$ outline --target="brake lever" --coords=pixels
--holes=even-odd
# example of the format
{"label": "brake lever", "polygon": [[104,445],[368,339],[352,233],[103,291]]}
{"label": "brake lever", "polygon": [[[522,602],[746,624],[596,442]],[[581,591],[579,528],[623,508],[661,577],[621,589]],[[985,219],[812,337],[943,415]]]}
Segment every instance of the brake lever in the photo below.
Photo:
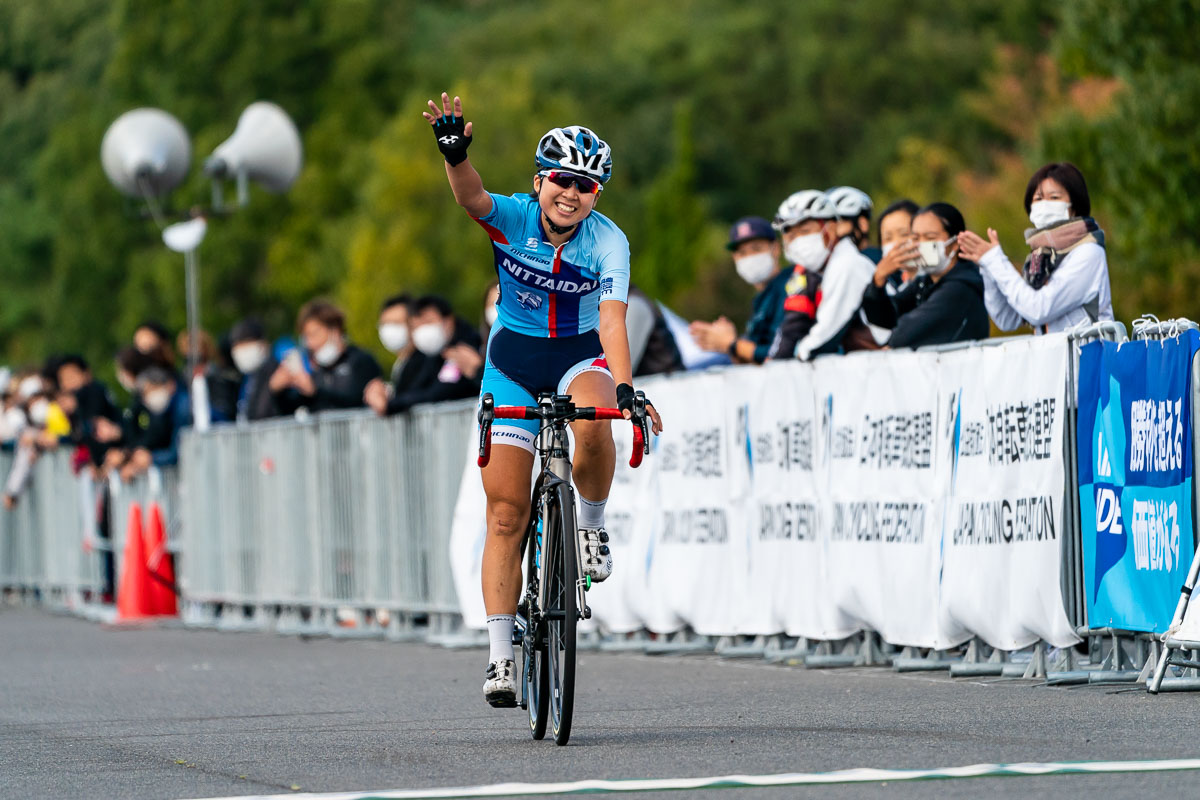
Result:
{"label": "brake lever", "polygon": [[494,419],[494,398],[489,392],[481,397],[480,406],[477,416],[479,424],[479,446],[477,463],[480,468],[486,467],[490,460],[490,429]]}

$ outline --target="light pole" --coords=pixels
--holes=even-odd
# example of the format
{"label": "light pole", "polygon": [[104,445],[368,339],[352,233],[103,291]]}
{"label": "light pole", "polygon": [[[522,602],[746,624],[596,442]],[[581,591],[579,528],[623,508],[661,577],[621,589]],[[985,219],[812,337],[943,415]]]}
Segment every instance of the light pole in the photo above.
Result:
{"label": "light pole", "polygon": [[[200,301],[198,248],[206,233],[208,224],[202,211],[188,220],[169,225],[159,200],[182,183],[190,167],[191,144],[184,126],[167,112],[152,108],[139,108],[121,115],[107,130],[101,146],[101,163],[110,181],[121,193],[144,201],[168,248],[184,255],[186,311],[189,343],[188,375],[196,395],[207,388],[195,373],[199,364]],[[249,202],[248,182],[255,181],[271,192],[284,193],[296,180],[302,167],[303,153],[299,132],[285,111],[271,102],[255,102],[244,110],[232,135],[217,147],[205,163],[205,172],[212,180],[213,213],[224,214],[221,181],[231,177],[237,181],[239,207]],[[210,420],[208,415],[194,415],[197,428],[206,429]]]}

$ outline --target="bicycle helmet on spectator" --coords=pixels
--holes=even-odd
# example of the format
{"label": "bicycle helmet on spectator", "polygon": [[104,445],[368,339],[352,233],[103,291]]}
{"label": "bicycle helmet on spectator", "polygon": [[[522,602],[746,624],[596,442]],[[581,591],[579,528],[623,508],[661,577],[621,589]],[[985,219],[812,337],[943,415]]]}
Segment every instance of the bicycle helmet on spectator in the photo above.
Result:
{"label": "bicycle helmet on spectator", "polygon": [[837,219],[838,215],[835,207],[824,192],[816,190],[802,190],[791,195],[780,205],[772,224],[775,229],[782,232],[809,219],[828,220]]}
{"label": "bicycle helmet on spectator", "polygon": [[849,186],[838,186],[827,190],[826,195],[834,206],[840,219],[852,220],[864,215],[869,218],[873,207],[870,197],[859,189]]}
{"label": "bicycle helmet on spectator", "polygon": [[560,169],[592,178],[603,184],[610,180],[612,167],[611,148],[590,129],[580,126],[569,126],[551,129],[539,141],[535,154],[535,159],[539,169]]}

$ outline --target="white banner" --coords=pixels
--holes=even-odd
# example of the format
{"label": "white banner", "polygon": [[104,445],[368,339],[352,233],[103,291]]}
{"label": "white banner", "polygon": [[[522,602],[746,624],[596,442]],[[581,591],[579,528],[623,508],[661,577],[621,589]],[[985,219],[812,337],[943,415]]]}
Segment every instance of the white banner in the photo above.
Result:
{"label": "white banner", "polygon": [[822,459],[827,525],[827,572],[831,591],[830,598],[844,618],[878,633],[894,644],[944,648],[957,642],[939,628],[937,607],[940,546],[940,463],[934,448],[937,413],[937,354],[903,351],[891,353],[866,353],[817,363],[817,400],[821,407]]}
{"label": "white banner", "polygon": [[[641,381],[664,418],[664,432],[639,470],[628,468],[629,426],[614,422],[619,462],[606,512],[615,574],[588,594],[595,622],[608,631],[670,633],[686,626],[708,635],[785,633],[815,639],[841,639],[861,629],[875,630],[892,644],[945,648],[977,635],[995,647],[1014,650],[1041,639],[1061,647],[1074,642],[1059,589],[1064,497],[1064,405],[1068,348],[1064,336],[1049,336],[946,353],[892,352],[735,368]],[[451,553],[467,626],[483,627],[479,582],[484,500],[472,451],[456,509]]]}
{"label": "white banner", "polygon": [[946,422],[940,429],[940,451],[952,461],[946,505],[942,602],[949,626],[957,626],[1004,650],[1020,649],[1041,639],[1061,648],[1078,642],[1063,608],[1060,585],[1063,526],[1065,392],[1069,352],[1061,336],[1042,336],[998,346],[946,353],[941,357],[940,375]]}

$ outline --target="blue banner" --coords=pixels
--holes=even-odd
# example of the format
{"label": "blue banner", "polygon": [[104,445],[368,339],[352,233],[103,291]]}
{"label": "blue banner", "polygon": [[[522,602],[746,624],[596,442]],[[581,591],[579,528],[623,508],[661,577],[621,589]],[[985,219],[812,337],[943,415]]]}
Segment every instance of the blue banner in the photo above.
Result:
{"label": "blue banner", "polygon": [[1169,626],[1194,553],[1192,514],[1193,450],[1192,432],[1191,361],[1200,344],[1200,333],[1189,331],[1186,335],[1165,341],[1095,342],[1084,346],[1080,357],[1077,430],[1081,524],[1089,625],[1093,628],[1109,627],[1131,631],[1162,632]]}

